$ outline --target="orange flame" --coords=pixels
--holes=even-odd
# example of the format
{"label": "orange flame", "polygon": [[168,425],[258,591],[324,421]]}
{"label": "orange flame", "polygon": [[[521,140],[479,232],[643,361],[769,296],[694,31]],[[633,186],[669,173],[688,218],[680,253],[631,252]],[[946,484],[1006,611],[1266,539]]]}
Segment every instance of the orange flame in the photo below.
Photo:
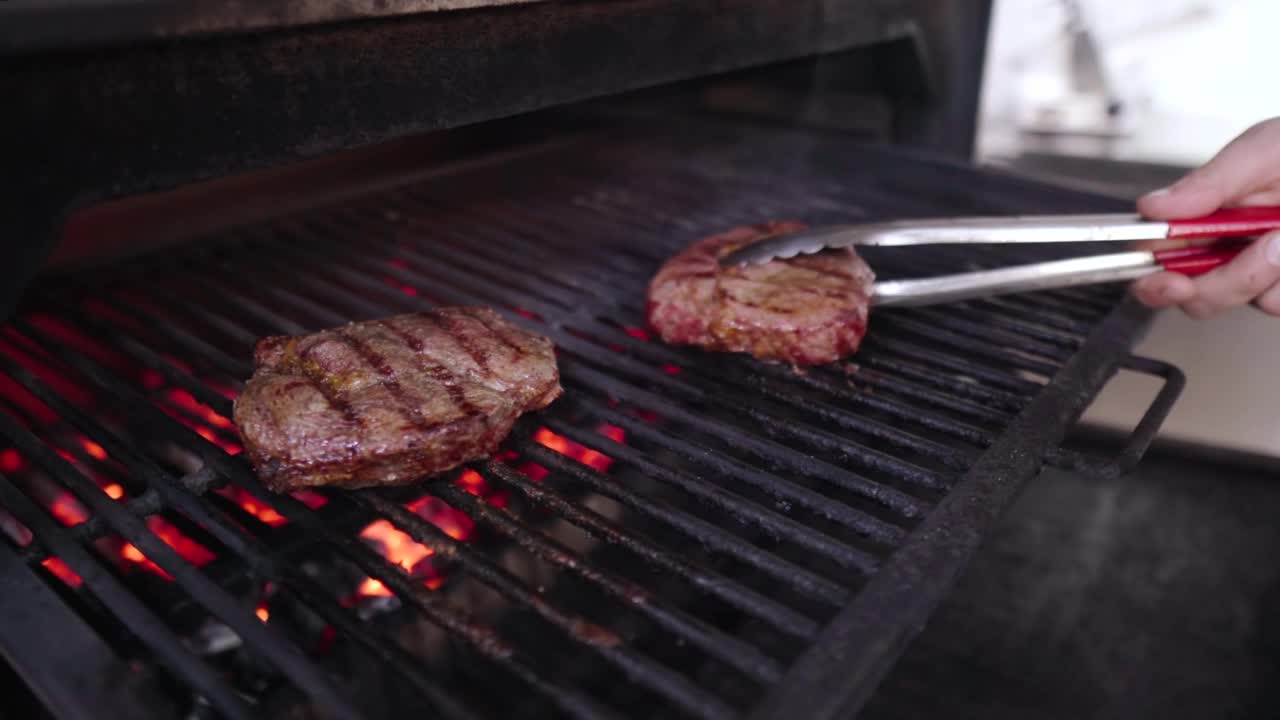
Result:
{"label": "orange flame", "polygon": [[600,471],[607,471],[613,462],[612,458],[596,451],[588,448],[555,433],[544,427],[538,430],[534,436],[535,440],[546,447],[588,466]]}
{"label": "orange flame", "polygon": [[[416,577],[421,577],[423,583],[428,589],[435,590],[442,586],[446,579],[440,571],[430,565],[428,559],[435,554],[434,550],[420,543],[385,519],[379,519],[370,524],[360,533],[360,537],[373,542],[383,553],[386,558]],[[462,541],[469,540],[474,533],[474,523],[468,516],[433,497],[427,496],[410,503],[405,507],[433,524],[454,539]],[[357,597],[386,597],[394,594],[382,582],[373,578],[365,578],[355,592]]]}
{"label": "orange flame", "polygon": [[418,562],[435,553],[432,549],[415,541],[412,537],[397,528],[387,519],[379,519],[367,526],[360,534],[361,538],[375,541],[380,544],[386,558],[406,570],[411,571]]}
{"label": "orange flame", "polygon": [[234,425],[229,419],[216,412],[210,407],[200,402],[187,390],[180,388],[171,388],[166,394],[173,403],[199,417],[213,427],[224,428],[230,428]]}
{"label": "orange flame", "polygon": [[125,492],[122,486],[117,483],[111,483],[103,487],[103,491],[111,498],[117,500],[121,499],[124,496]]}
{"label": "orange flame", "polygon": [[[214,429],[230,430],[234,425],[231,420],[221,415],[208,406],[200,402],[186,390],[179,388],[172,388],[165,393],[170,402],[179,407],[186,412],[175,412],[169,407],[161,405],[163,410],[208,441],[218,446],[229,455],[238,455],[244,450],[239,444],[222,438]],[[192,420],[192,416],[197,418],[205,424]]]}
{"label": "orange flame", "polygon": [[473,537],[475,528],[474,521],[464,513],[452,507],[435,497],[428,496],[409,503],[406,507],[431,523],[455,540],[468,541]]}
{"label": "orange flame", "polygon": [[388,597],[392,595],[391,591],[381,582],[372,578],[366,578],[361,584],[357,590],[357,594],[363,597]]}
{"label": "orange flame", "polygon": [[270,614],[269,609],[265,601],[259,603],[256,608],[255,613],[262,622],[267,622]]}
{"label": "orange flame", "polygon": [[221,495],[236,503],[242,508],[270,527],[279,527],[287,524],[288,520],[272,507],[255,497],[246,490],[238,486],[229,485],[215,491]]}
{"label": "orange flame", "polygon": [[[196,541],[182,533],[176,526],[159,516],[147,517],[147,525],[158,537],[185,559],[198,567],[206,565],[216,557],[212,552]],[[171,575],[152,561],[138,548],[132,544],[126,542],[120,548],[119,553],[121,558],[135,565],[140,569],[157,575],[168,580],[174,580]]]}
{"label": "orange flame", "polygon": [[159,516],[152,516],[147,519],[147,526],[167,544],[180,554],[186,560],[197,566],[204,566],[216,558],[215,554],[195,540],[185,535],[176,526]]}

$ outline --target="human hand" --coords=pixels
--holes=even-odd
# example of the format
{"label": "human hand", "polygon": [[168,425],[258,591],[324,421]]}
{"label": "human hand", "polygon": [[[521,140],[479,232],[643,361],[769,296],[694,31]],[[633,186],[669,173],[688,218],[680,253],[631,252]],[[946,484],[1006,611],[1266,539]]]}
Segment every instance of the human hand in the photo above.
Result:
{"label": "human hand", "polygon": [[[1137,203],[1139,213],[1153,220],[1169,220],[1202,216],[1223,207],[1280,205],[1280,117],[1254,125],[1226,146],[1208,162],[1169,187],[1143,196]],[[1194,279],[1177,273],[1163,272],[1143,278],[1134,283],[1133,292],[1142,303],[1155,308],[1178,306],[1189,316],[1199,319],[1213,317],[1235,307],[1250,303],[1269,315],[1280,316],[1280,231],[1274,231],[1259,238],[1229,263]]]}

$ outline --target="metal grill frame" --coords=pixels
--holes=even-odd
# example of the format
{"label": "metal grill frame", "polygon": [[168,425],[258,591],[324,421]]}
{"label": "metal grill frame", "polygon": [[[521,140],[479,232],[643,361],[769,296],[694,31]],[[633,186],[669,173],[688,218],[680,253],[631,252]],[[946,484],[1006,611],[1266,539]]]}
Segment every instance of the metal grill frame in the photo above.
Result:
{"label": "metal grill frame", "polygon": [[[1066,361],[1060,368],[1026,359],[1022,365],[1054,372],[1052,378],[994,439],[963,423],[924,419],[974,442],[992,441],[978,457],[948,457],[945,446],[932,446],[877,420],[859,428],[891,443],[912,443],[944,465],[969,468],[915,528],[905,535],[852,509],[839,519],[871,537],[898,544],[883,562],[766,511],[748,517],[758,527],[783,532],[803,547],[854,571],[871,572],[866,584],[852,592],[795,567],[693,517],[633,498],[626,501],[764,571],[793,579],[805,594],[844,609],[824,626],[738,588],[727,597],[792,636],[815,639],[789,669],[682,614],[655,605],[649,619],[736,662],[739,670],[774,687],[751,717],[843,717],[859,708],[955,579],[989,527],[1055,447],[1083,409],[1125,359],[1151,314],[1127,299],[1110,311],[1072,352],[993,326],[992,336]],[[77,541],[111,529],[127,538],[251,643],[271,650],[276,665],[333,716],[360,716],[317,675],[311,663],[165,545],[141,524],[140,517],[168,506],[203,524],[224,546],[261,564],[264,573],[287,579],[297,592],[323,596],[313,581],[278,561],[255,537],[227,525],[199,498],[214,481],[230,478],[368,572],[416,608],[547,695],[567,714],[609,717],[592,699],[571,689],[547,686],[535,669],[488,641],[485,630],[458,621],[369,548],[336,531],[295,499],[267,494],[243,464],[200,442],[95,363],[48,342],[48,349],[124,402],[138,402],[148,425],[185,446],[195,441],[206,467],[172,484],[145,457],[52,392],[40,396],[134,471],[152,478],[147,492],[122,506],[110,500],[8,416],[0,412],[0,434],[53,471],[68,487],[81,487],[95,518],[71,529],[58,527],[7,479],[0,477],[0,501],[32,529],[44,551],[31,548],[18,555],[0,546],[0,558],[16,582],[37,582],[31,572],[10,559],[37,560],[47,553],[65,559],[119,615],[131,617],[143,631],[139,639],[232,716],[248,716],[251,710],[183,651],[113,577],[95,567]],[[504,481],[537,505],[549,507],[673,573],[712,588],[722,580],[596,518],[553,489],[533,483],[499,462],[479,463],[481,474]],[[442,687],[374,629],[361,625],[321,600],[324,617],[356,643],[390,665],[449,716],[470,717]],[[731,717],[733,712],[661,666],[624,648],[599,653],[637,682],[649,683],[694,716]],[[4,624],[0,647],[49,704],[76,716],[61,698],[79,689],[74,677],[16,655],[40,624]],[[539,533],[448,486],[438,493],[563,567],[570,566]],[[468,549],[381,495],[352,494],[345,500],[389,518],[419,541],[465,555]],[[517,430],[512,441],[533,459],[604,492],[625,493],[594,472],[531,442],[526,430]],[[143,346],[131,352],[212,407],[226,409],[227,401]],[[1112,301],[1086,291],[1070,291],[1054,299],[999,301],[993,307],[1025,312],[1092,304],[1098,313]],[[530,599],[521,586],[480,556],[468,565],[486,583],[526,604]],[[912,479],[909,465],[866,447],[863,462],[895,464],[904,479],[928,490],[946,488],[923,470]],[[654,473],[662,468],[608,439],[573,438]],[[921,512],[910,496],[880,487],[849,488],[878,494],[905,518]],[[714,504],[738,502],[686,473],[673,479]],[[637,589],[605,574],[590,579],[608,592],[623,598]],[[629,393],[607,374],[582,366],[575,372],[600,386]],[[35,389],[41,383],[9,358],[0,370]],[[1108,204],[1095,198],[1044,190],[1053,203]],[[576,619],[540,606],[543,619],[570,632]],[[68,624],[76,646],[95,647],[90,628]],[[917,156],[921,165],[972,174],[972,169]],[[717,461],[751,481],[750,466],[727,457]],[[32,609],[16,593],[4,594],[17,617]],[[790,489],[792,500],[821,508],[822,498]],[[349,308],[367,302],[371,313],[386,313],[386,305],[351,295]],[[278,232],[288,234],[313,221],[282,220]],[[134,692],[136,684],[97,688],[105,695]],[[1167,392],[1149,415],[1156,425],[1171,396]],[[432,202],[408,189],[401,192],[400,202]],[[954,399],[955,407],[981,415],[981,405]],[[895,151],[862,147],[859,152],[911,158]],[[581,342],[557,330],[557,343],[570,348]],[[776,452],[777,441],[755,439],[763,453]],[[275,324],[283,330],[305,331],[282,316]],[[40,338],[41,332],[17,320],[22,335]],[[856,424],[856,416],[832,415],[833,419]],[[212,276],[192,278],[217,288]],[[839,159],[818,157],[815,164],[839,163]],[[658,347],[654,356],[679,352]],[[1008,181],[1026,193],[1027,183]],[[317,305],[317,317],[333,312]],[[765,378],[777,370],[756,368]],[[801,380],[821,386],[823,377]],[[248,308],[269,317],[269,308]]]}

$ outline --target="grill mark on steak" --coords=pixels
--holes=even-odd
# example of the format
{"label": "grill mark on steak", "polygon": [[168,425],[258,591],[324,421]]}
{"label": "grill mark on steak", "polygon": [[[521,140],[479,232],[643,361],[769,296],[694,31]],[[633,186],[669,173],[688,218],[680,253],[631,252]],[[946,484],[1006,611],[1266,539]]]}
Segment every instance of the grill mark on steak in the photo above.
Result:
{"label": "grill mark on steak", "polygon": [[342,415],[346,422],[356,428],[363,429],[366,424],[346,398],[342,396],[341,390],[328,382],[315,362],[310,362],[297,354],[296,343],[291,343],[287,348],[280,364],[281,369],[299,375],[312,385],[331,407]]}
{"label": "grill mark on steak", "polygon": [[[482,459],[496,451],[521,414],[542,409],[562,394],[553,347],[548,339],[513,325],[491,310],[453,307],[346,325],[299,337],[265,337],[255,348],[255,371],[233,403],[233,418],[243,440],[246,455],[267,487],[278,492],[311,486],[369,487],[403,485],[453,469],[468,461]],[[476,351],[485,353],[486,364],[473,361],[455,339],[464,332]]]}
{"label": "grill mark on steak", "polygon": [[400,407],[406,421],[420,432],[432,429],[436,424],[431,423],[424,417],[420,403],[406,392],[395,376],[394,369],[386,359],[363,340],[349,334],[345,328],[336,333],[337,337],[355,352],[367,364],[379,374],[381,382]]}
{"label": "grill mark on steak", "polygon": [[514,351],[519,359],[527,354],[525,349],[522,346],[515,342],[507,335],[490,325],[487,319],[469,307],[463,311],[478,322],[496,338],[500,342]]}
{"label": "grill mark on steak", "polygon": [[432,318],[432,322],[442,329],[447,335],[455,340],[463,351],[485,372],[489,372],[490,368],[486,357],[467,336],[457,323],[455,318],[448,316]]}
{"label": "grill mark on steak", "polygon": [[856,350],[865,332],[873,273],[852,247],[773,261],[763,266],[722,268],[718,261],[724,253],[760,240],[804,228],[801,222],[771,222],[735,228],[697,241],[663,265],[650,281],[645,308],[647,324],[664,342],[699,346],[709,350],[749,353],[761,359],[785,361],[797,366],[830,363]]}
{"label": "grill mark on steak", "polygon": [[[466,417],[481,415],[487,427],[488,418],[468,400],[459,384],[460,378],[445,367],[421,362],[419,368],[433,379],[444,386],[452,401]],[[425,346],[421,339],[394,324],[389,320],[382,320],[377,323],[387,329],[418,356],[424,351]],[[435,316],[424,315],[419,317],[444,330]],[[435,423],[431,428],[438,427],[441,423]]]}

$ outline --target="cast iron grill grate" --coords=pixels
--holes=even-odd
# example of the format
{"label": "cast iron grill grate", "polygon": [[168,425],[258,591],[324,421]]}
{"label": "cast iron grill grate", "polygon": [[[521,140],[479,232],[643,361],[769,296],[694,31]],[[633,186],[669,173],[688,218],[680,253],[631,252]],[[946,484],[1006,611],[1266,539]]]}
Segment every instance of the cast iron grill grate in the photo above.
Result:
{"label": "cast iron grill grate", "polygon": [[[670,129],[590,134],[96,271],[71,274],[44,282],[0,335],[0,525],[0,571],[14,583],[0,647],[56,714],[127,705],[157,714],[386,716],[430,709],[442,717],[655,717],[824,716],[832,706],[857,706],[948,586],[987,523],[1040,462],[1120,359],[1142,321],[1115,288],[1091,288],[876,313],[864,348],[852,361],[806,371],[661,345],[643,328],[645,284],[661,261],[697,237],[738,224],[791,217],[817,222],[923,215],[1092,210],[1099,201],[886,149],[796,132],[674,121]],[[242,460],[230,416],[255,340],[436,305],[485,304],[556,341],[566,395],[548,411],[524,419],[498,456],[442,478],[397,491],[268,493]],[[1032,257],[942,250],[871,258],[882,274],[931,273]],[[62,648],[74,649],[84,673],[56,672]],[[23,640],[51,644],[41,652],[13,655]],[[58,641],[33,637],[55,625]]]}

